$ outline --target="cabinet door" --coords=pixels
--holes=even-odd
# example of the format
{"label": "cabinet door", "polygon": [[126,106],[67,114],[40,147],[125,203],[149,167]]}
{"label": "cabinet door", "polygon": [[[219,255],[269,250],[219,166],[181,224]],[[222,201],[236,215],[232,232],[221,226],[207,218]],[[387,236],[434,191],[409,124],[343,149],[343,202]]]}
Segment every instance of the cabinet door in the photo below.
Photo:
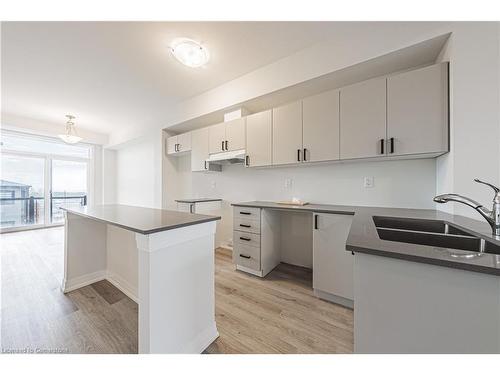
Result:
{"label": "cabinet door", "polygon": [[448,62],[388,77],[387,82],[387,134],[388,142],[393,138],[394,146],[392,153],[389,147],[388,154],[399,155],[444,152],[448,151]]}
{"label": "cabinet door", "polygon": [[223,144],[225,140],[225,132],[226,126],[225,122],[220,124],[214,125],[209,127],[209,152],[210,154],[222,152],[224,151]]}
{"label": "cabinet door", "polygon": [[167,154],[174,154],[178,151],[176,151],[176,146],[178,142],[178,138],[177,136],[174,136],[167,138]]}
{"label": "cabinet door", "polygon": [[183,152],[190,151],[191,149],[191,132],[187,132],[189,133],[184,133],[177,136],[178,140],[178,145],[179,143],[178,150],[179,152]]}
{"label": "cabinet door", "polygon": [[226,122],[226,127],[225,132],[227,143],[227,151],[231,151],[245,149],[245,126],[246,118],[239,118],[234,120]]}
{"label": "cabinet door", "polygon": [[377,78],[340,89],[340,159],[348,159],[363,158],[381,156],[381,140],[385,140],[386,136],[386,78],[381,79]]}
{"label": "cabinet door", "polygon": [[246,153],[248,157],[248,167],[267,166],[272,165],[272,110],[261,112],[247,116],[246,121]]}
{"label": "cabinet door", "polygon": [[209,155],[209,142],[208,138],[209,128],[202,128],[191,132],[191,168],[192,172],[199,171],[205,171],[207,166],[205,162]]}
{"label": "cabinet door", "polygon": [[308,162],[313,161],[339,160],[339,90],[334,90],[324,93],[303,99],[303,159]]}
{"label": "cabinet door", "polygon": [[346,251],[346,242],[351,225],[353,216],[349,215],[314,213],[313,221],[315,225],[313,232],[313,288],[325,292],[348,299],[353,300],[353,256],[351,252]]}
{"label": "cabinet door", "polygon": [[302,161],[302,102],[298,101],[273,109],[273,119],[272,123],[273,133],[273,150],[272,155],[273,165],[277,165],[297,163]]}

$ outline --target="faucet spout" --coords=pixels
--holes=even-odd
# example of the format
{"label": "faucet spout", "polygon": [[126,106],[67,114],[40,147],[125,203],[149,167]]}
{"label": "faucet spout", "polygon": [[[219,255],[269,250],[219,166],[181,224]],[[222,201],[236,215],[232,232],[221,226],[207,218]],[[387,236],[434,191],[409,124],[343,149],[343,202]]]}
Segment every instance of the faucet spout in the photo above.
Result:
{"label": "faucet spout", "polygon": [[[495,197],[493,208],[491,211],[487,209],[481,204],[476,201],[458,194],[441,194],[433,198],[434,202],[439,203],[456,202],[464,204],[471,207],[477,211],[488,223],[492,229],[492,233],[495,237],[500,238],[500,203],[497,202]],[[497,196],[500,194],[496,191]],[[480,181],[476,181],[479,182],[483,183]]]}
{"label": "faucet spout", "polygon": [[451,201],[465,204],[477,210],[478,208],[482,207],[482,205],[476,201],[458,194],[443,194],[435,197],[433,198],[434,202],[439,203],[446,203]]}

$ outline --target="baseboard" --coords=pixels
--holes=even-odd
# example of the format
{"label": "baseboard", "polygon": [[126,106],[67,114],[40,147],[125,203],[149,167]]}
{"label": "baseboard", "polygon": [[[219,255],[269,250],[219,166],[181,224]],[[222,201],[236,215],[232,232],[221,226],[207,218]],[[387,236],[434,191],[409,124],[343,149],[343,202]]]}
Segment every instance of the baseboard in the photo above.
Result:
{"label": "baseboard", "polygon": [[89,285],[96,282],[106,279],[106,271],[102,270],[103,271],[98,271],[71,279],[70,280],[64,279],[62,284],[62,288],[63,293],[67,293],[72,291]]}
{"label": "baseboard", "polygon": [[262,271],[256,271],[252,269],[242,266],[237,264],[236,267],[237,270],[251,274],[259,277],[263,277],[264,276]]}
{"label": "baseboard", "polygon": [[134,288],[130,283],[120,276],[115,273],[108,271],[106,275],[106,279],[117,288],[124,293],[124,294],[138,304],[138,292],[137,288]]}
{"label": "baseboard", "polygon": [[214,341],[219,337],[219,333],[218,333],[215,320],[213,323],[199,334],[183,348],[182,353],[189,353],[194,354],[192,353],[200,354]]}
{"label": "baseboard", "polygon": [[327,301],[347,307],[351,309],[353,309],[354,305],[354,301],[352,300],[326,292],[316,289],[314,289],[314,295],[319,298]]}

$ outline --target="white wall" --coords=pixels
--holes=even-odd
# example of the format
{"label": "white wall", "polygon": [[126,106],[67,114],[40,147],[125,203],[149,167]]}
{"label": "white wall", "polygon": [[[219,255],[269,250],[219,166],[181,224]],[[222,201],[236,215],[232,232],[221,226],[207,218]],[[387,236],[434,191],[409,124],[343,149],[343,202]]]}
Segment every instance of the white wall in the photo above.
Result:
{"label": "white wall", "polygon": [[116,151],[116,203],[121,204],[132,205],[156,208],[161,208],[161,187],[162,171],[161,173],[162,138],[160,132],[154,132],[150,134],[126,145]]}
{"label": "white wall", "polygon": [[[450,140],[451,152],[437,159],[437,193],[452,192],[468,196],[490,207],[493,195],[493,190],[473,182],[476,177],[500,186],[500,90],[499,23],[460,23],[455,29],[439,60],[450,61],[450,98],[451,102],[450,125]],[[477,212],[468,207],[458,204],[437,205],[438,209],[483,220]]]}
{"label": "white wall", "polygon": [[103,149],[102,166],[102,177],[103,185],[102,198],[103,204],[113,204],[117,203],[117,190],[116,186],[117,180],[117,165],[116,161],[117,155],[117,151],[108,149]]}
{"label": "white wall", "polygon": [[[220,229],[224,241],[232,237],[232,214],[231,203],[258,200],[277,201],[290,199],[294,197],[313,203],[372,206],[419,208],[434,209],[433,198],[435,194],[436,178],[435,159],[405,160],[396,161],[352,162],[309,165],[294,167],[277,167],[258,169],[249,169],[239,165],[225,166],[221,173],[190,172],[190,156],[173,158],[177,168],[177,177],[166,182],[167,188],[172,185],[176,186],[178,196],[174,199],[196,197],[212,197],[224,199]],[[374,177],[374,188],[364,188],[364,177]],[[292,180],[292,188],[285,188],[285,182],[288,178]]]}

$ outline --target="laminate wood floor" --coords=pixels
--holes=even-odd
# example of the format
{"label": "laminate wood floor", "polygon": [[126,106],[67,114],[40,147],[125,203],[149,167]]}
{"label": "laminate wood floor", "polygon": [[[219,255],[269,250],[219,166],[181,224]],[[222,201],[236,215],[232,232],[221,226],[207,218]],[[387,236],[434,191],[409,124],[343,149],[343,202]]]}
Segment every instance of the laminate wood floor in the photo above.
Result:
{"label": "laminate wood floor", "polygon": [[[4,353],[11,351],[79,353],[137,353],[137,305],[107,281],[102,281],[66,294],[62,293],[59,288],[63,273],[63,227],[4,234],[1,235],[1,346]],[[206,349],[206,353],[351,353],[353,349],[353,314],[352,310],[313,297],[311,271],[300,267],[282,264],[263,279],[234,270],[229,251],[217,248],[215,262],[216,319],[220,337]]]}

